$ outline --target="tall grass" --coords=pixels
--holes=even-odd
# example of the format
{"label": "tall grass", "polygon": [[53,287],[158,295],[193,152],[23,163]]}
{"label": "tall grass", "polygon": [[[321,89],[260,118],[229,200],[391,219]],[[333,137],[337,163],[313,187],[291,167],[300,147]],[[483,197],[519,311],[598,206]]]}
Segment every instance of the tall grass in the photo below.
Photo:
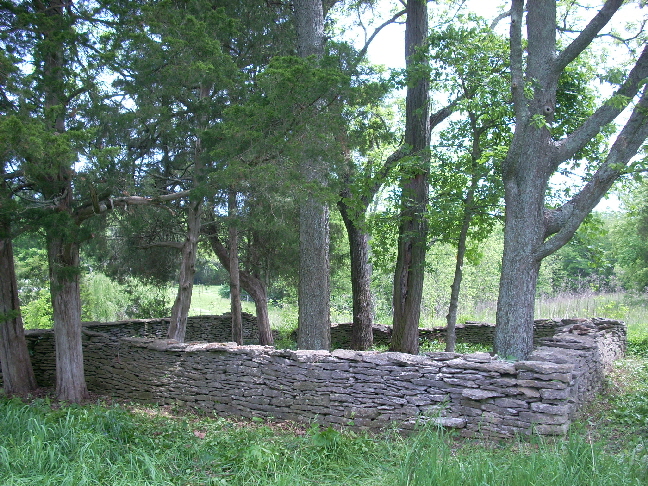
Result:
{"label": "tall grass", "polygon": [[581,435],[574,435],[565,440],[551,441],[513,441],[503,446],[489,448],[482,445],[461,445],[453,450],[452,444],[444,440],[434,431],[421,433],[410,446],[404,465],[399,469],[396,484],[406,486],[431,486],[435,485],[454,486],[476,486],[491,485],[504,486],[533,485],[544,486],[559,485],[608,486],[645,484],[648,479],[648,471],[642,459],[632,455],[617,456],[607,453],[601,444],[591,443]]}
{"label": "tall grass", "polygon": [[37,401],[30,405],[6,398],[0,400],[0,483],[6,486],[21,485],[275,485],[295,486],[317,484],[347,486],[504,485],[639,485],[648,480],[646,457],[640,453],[609,454],[602,444],[592,443],[581,433],[564,440],[520,440],[498,445],[475,442],[455,442],[451,436],[431,426],[408,438],[388,433],[381,436],[360,435],[317,426],[286,431],[263,423],[242,424],[221,419],[187,416],[179,418],[166,417],[152,410],[130,412],[115,406],[75,406],[52,410],[46,401]]}

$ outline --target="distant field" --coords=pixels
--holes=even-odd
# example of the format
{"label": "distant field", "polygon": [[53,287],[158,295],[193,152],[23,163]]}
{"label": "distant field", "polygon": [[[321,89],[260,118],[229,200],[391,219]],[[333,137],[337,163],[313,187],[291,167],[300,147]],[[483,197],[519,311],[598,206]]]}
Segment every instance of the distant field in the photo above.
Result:
{"label": "distant field", "polygon": [[[190,309],[190,315],[219,315],[230,311],[230,300],[221,296],[219,293],[221,286],[214,286],[196,285],[193,290],[192,301]],[[255,313],[254,302],[250,302],[242,301],[242,307],[244,312]],[[175,295],[176,289],[172,289],[173,295]]]}
{"label": "distant field", "polygon": [[[536,300],[536,318],[604,317],[623,320],[628,324],[629,334],[634,337],[640,335],[648,338],[648,296],[619,293],[593,293],[563,294],[551,297],[541,297]],[[221,286],[208,286],[200,285],[194,287],[190,315],[219,315],[230,311],[230,301],[220,295]],[[270,305],[269,310],[272,327],[278,329],[296,329],[298,308],[292,304],[279,307]],[[460,316],[459,321],[474,320],[495,323],[495,313],[496,303],[482,303],[466,315]],[[445,316],[438,316],[429,322],[421,322],[422,327],[445,326]],[[336,314],[332,311],[331,322],[350,322],[351,316]],[[243,312],[255,313],[254,302],[242,301]],[[381,324],[391,325],[391,319],[382,317]],[[175,296],[175,289],[170,290]]]}

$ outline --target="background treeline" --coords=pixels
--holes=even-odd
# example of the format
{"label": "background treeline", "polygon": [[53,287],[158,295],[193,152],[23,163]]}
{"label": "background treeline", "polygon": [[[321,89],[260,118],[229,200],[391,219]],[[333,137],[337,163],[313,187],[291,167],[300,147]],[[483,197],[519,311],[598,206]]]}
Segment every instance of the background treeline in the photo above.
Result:
{"label": "background treeline", "polygon": [[[462,1],[400,2],[296,0],[289,2],[195,0],[67,2],[66,1],[0,2],[0,345],[0,358],[8,390],[33,388],[21,316],[32,326],[53,324],[57,353],[57,396],[76,403],[87,395],[83,368],[81,320],[170,315],[168,338],[183,341],[195,282],[229,283],[233,341],[242,342],[241,302],[247,294],[255,306],[261,344],[272,344],[269,303],[297,317],[297,346],[303,349],[329,349],[331,321],[353,320],[352,348],[370,349],[374,320],[393,324],[392,351],[419,353],[418,328],[447,316],[449,352],[454,349],[453,328],[459,317],[493,320],[492,303],[497,304],[494,352],[508,359],[523,359],[531,353],[535,297],[588,287],[600,291],[620,288],[644,292],[642,185],[627,191],[627,211],[618,221],[591,222],[573,239],[584,220],[616,181],[644,173],[648,122],[648,50],[641,14],[644,4],[609,0],[597,13],[573,4],[514,1],[493,19],[481,18]],[[374,37],[391,24],[404,22],[405,68],[389,70],[368,61],[367,51]]]}
{"label": "background treeline", "polygon": [[[593,213],[571,242],[544,262],[538,285],[536,316],[540,318],[603,315],[614,318],[624,318],[631,307],[645,305],[645,293],[648,283],[648,200],[645,183],[630,183],[618,189],[621,200],[618,210]],[[156,277],[146,275],[118,277],[116,270],[110,270],[101,256],[88,252],[84,257],[82,284],[83,320],[111,321],[132,318],[169,317],[173,286],[177,285],[171,263],[169,274]],[[469,320],[494,322],[503,242],[501,228],[497,228],[488,238],[477,243],[465,266],[458,322]],[[52,326],[47,273],[47,259],[41,243],[30,236],[16,238],[14,250],[25,326],[31,328]],[[439,242],[431,246],[428,257],[421,326],[443,326],[448,308],[456,252],[450,244]],[[229,276],[205,243],[200,249],[194,277],[196,302],[191,313],[228,312]],[[332,313],[334,322],[351,321],[351,289],[346,242],[338,226],[339,237],[333,239]],[[292,330],[296,326],[297,298],[294,279],[278,277],[270,282],[268,289],[273,327]],[[391,324],[391,293],[393,270],[386,257],[380,255],[373,258],[373,286],[375,299],[376,323]],[[253,311],[249,296],[244,293],[244,300],[249,301],[246,310]],[[170,256],[172,263],[179,258]]]}

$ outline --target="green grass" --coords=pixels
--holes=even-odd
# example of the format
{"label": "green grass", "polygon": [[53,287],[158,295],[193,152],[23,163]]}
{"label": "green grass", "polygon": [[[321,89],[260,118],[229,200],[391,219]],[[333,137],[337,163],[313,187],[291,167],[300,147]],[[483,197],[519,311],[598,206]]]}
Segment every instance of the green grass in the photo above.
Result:
{"label": "green grass", "polygon": [[[305,427],[263,420],[241,422],[151,408],[99,404],[54,408],[45,398],[26,403],[0,396],[0,484],[5,486],[22,485],[305,485],[376,486],[473,485],[477,486],[552,485],[640,485],[648,482],[648,408],[634,407],[633,399],[648,377],[648,361],[622,362],[616,375],[616,392],[597,403],[595,415],[586,417],[570,436],[563,439],[521,438],[496,443],[462,439],[432,427],[424,428],[413,436],[404,437],[389,431],[381,435],[356,434],[317,426]],[[599,434],[594,440],[592,430]]]}
{"label": "green grass", "polygon": [[[217,286],[195,285],[193,289],[191,305],[189,315],[221,315],[230,311],[230,299],[221,296],[221,286]],[[242,300],[242,312],[255,313],[254,302]],[[177,292],[177,288],[173,287],[169,290],[172,302]]]}

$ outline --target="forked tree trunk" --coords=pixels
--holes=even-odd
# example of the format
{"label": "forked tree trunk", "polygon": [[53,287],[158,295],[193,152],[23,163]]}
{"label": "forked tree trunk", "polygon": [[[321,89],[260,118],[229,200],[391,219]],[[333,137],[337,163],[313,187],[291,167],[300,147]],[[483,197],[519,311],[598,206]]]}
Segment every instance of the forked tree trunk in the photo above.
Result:
{"label": "forked tree trunk", "polygon": [[18,296],[18,289],[14,266],[12,243],[9,233],[9,225],[4,223],[0,229],[0,361],[2,368],[2,376],[4,391],[8,394],[17,394],[24,395],[36,388],[36,382],[26,343]]}
{"label": "forked tree trunk", "polygon": [[181,262],[178,280],[179,279],[178,292],[172,308],[168,334],[169,338],[181,342],[185,340],[187,320],[192,297],[197,248],[200,232],[202,209],[202,200],[197,201],[192,201],[188,210],[187,219],[187,229],[186,238],[181,249]]}
{"label": "forked tree trunk", "polygon": [[367,350],[373,346],[373,298],[371,290],[371,267],[369,261],[369,248],[368,235],[349,214],[349,209],[341,199],[338,206],[347,230],[350,252],[351,273],[353,308],[353,318],[351,342],[351,348],[357,350]]}
{"label": "forked tree trunk", "polygon": [[[266,288],[261,280],[250,273],[239,269],[240,282],[242,287],[251,297],[255,303],[257,321],[257,325],[259,333],[259,343],[262,345],[273,345],[273,337],[270,325],[268,310],[268,304]],[[222,266],[229,271],[229,251],[222,243],[217,235],[207,235],[212,248]]]}
{"label": "forked tree trunk", "polygon": [[[580,56],[623,4],[622,0],[608,0],[573,41],[560,51],[556,39],[556,2],[552,0],[513,0],[510,13],[511,91],[515,113],[515,131],[507,156],[502,165],[506,207],[505,240],[498,304],[494,349],[503,358],[526,359],[533,348],[533,318],[536,284],[542,259],[552,254],[568,242],[588,214],[617,179],[627,170],[627,166],[640,149],[648,136],[648,87],[644,84],[648,73],[648,46],[644,47],[635,64],[615,93],[616,103],[604,103],[573,132],[559,140],[554,140],[550,129],[556,107],[558,81],[564,70]],[[568,201],[558,208],[545,208],[546,189],[551,176],[559,170],[561,164],[574,157],[609,123],[613,121],[639,93],[639,98],[625,124],[604,159],[581,189]],[[527,39],[521,33],[526,10]],[[533,80],[530,91],[527,80]]]}
{"label": "forked tree trunk", "polygon": [[[172,309],[168,333],[169,338],[181,342],[185,341],[187,321],[192,298],[198,242],[200,237],[203,199],[201,196],[190,196],[187,214],[187,231],[185,240],[181,248],[181,261],[178,282],[178,292]],[[198,186],[202,176],[203,168],[203,151],[200,137],[196,137],[193,158],[193,179],[194,189]],[[198,95],[201,101],[208,96],[211,86],[200,84]]]}

